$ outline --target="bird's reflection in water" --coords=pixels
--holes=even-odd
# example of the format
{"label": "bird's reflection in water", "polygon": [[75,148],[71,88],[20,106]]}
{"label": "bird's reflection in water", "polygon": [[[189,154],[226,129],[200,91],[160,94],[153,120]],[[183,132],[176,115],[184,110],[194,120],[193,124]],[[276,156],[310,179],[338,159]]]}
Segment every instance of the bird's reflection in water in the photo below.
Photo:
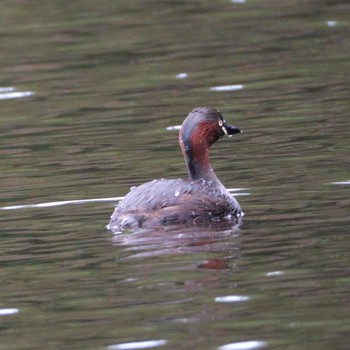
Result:
{"label": "bird's reflection in water", "polygon": [[[217,225],[209,227],[170,227],[154,230],[140,230],[135,232],[118,234],[113,236],[112,240],[114,245],[122,246],[129,254],[123,259],[139,259],[153,257],[160,257],[186,255],[191,254],[196,261],[195,267],[205,269],[227,269],[232,268],[235,259],[239,250],[239,242],[240,230],[238,226],[232,227],[228,227],[224,225]],[[198,260],[194,257],[198,256]]]}

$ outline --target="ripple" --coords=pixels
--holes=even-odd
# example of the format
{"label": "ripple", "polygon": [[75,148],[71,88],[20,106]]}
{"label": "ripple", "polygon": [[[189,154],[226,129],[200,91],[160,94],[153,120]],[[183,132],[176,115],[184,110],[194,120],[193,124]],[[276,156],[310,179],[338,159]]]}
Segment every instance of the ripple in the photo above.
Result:
{"label": "ripple", "polygon": [[239,84],[237,85],[228,85],[220,86],[210,87],[210,91],[222,92],[229,91],[235,91],[243,89],[243,85],[239,85]]}
{"label": "ripple", "polygon": [[165,345],[167,342],[167,340],[148,340],[150,341],[146,341],[134,342],[117,344],[108,346],[107,349],[110,350],[119,350],[144,349],[161,346]]}
{"label": "ripple", "polygon": [[267,277],[272,277],[284,275],[284,271],[272,271],[267,273],[266,274]]}
{"label": "ripple", "polygon": [[177,80],[178,79],[184,79],[188,77],[188,74],[186,73],[180,73],[175,76]]}
{"label": "ripple", "polygon": [[237,295],[232,295],[228,296],[220,296],[215,298],[215,302],[227,303],[238,302],[247,301],[250,299],[249,296]]}
{"label": "ripple", "polygon": [[[122,196],[120,197],[95,198],[89,199],[81,199],[61,201],[56,201],[40,203],[32,204],[17,205],[0,207],[0,210],[14,210],[34,208],[44,208],[60,206],[66,205],[81,204],[99,202],[117,202],[121,201],[124,197]],[[232,194],[236,196],[250,195],[250,193],[244,192],[240,192],[248,189],[246,188],[232,188],[227,190]]]}
{"label": "ripple", "polygon": [[109,197],[111,198],[107,198],[85,199],[69,200],[65,201],[56,201],[43,203],[33,204],[20,205],[8,206],[0,207],[0,210],[15,210],[19,209],[38,208],[53,207],[65,205],[78,204],[90,203],[97,202],[112,202],[116,201],[116,202],[121,200],[125,197]]}
{"label": "ripple", "polygon": [[11,92],[17,90],[13,87],[0,87],[0,93],[7,92]]}
{"label": "ripple", "polygon": [[176,125],[174,126],[170,126],[165,129],[168,131],[177,131],[181,129],[181,125]]}
{"label": "ripple", "polygon": [[248,192],[242,192],[245,191],[249,190],[249,188],[229,188],[227,189],[229,193],[235,196],[247,196],[251,194]]}
{"label": "ripple", "polygon": [[330,184],[339,185],[350,185],[350,180],[345,181],[333,182]]}
{"label": "ripple", "polygon": [[19,312],[19,309],[15,308],[3,308],[5,309],[0,309],[0,316],[10,315],[15,314]]}
{"label": "ripple", "polygon": [[327,26],[329,27],[333,27],[337,25],[338,23],[338,22],[333,20],[329,20],[328,22],[327,20]]}
{"label": "ripple", "polygon": [[247,341],[245,342],[240,342],[232,343],[221,346],[216,349],[218,350],[250,350],[262,348],[266,346],[268,344],[264,341]]}
{"label": "ripple", "polygon": [[28,91],[15,91],[16,89],[12,87],[0,87],[0,100],[12,99],[16,99],[26,97],[31,96],[35,93],[34,92]]}

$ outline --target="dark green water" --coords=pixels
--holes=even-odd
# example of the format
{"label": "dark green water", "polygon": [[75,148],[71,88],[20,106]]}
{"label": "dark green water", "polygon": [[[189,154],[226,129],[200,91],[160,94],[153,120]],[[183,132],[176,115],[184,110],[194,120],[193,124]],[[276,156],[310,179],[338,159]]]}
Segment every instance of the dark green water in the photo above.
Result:
{"label": "dark green water", "polygon": [[[152,348],[177,349],[348,349],[350,340],[350,141],[349,99],[350,81],[349,1],[253,1],[238,3],[223,1],[106,1],[85,1],[3,1],[0,5],[1,74],[0,79],[0,175],[1,179],[0,260],[0,349],[121,349]],[[177,142],[177,132],[166,128],[180,124],[190,110],[201,105],[215,106],[231,122],[243,129],[243,134],[217,143],[211,151],[212,164],[223,183],[229,188],[243,189],[244,195],[237,197],[246,215],[240,230],[191,229],[113,236],[105,228],[115,203],[103,199],[125,195],[131,186],[156,178],[185,176],[185,169]],[[60,203],[56,201],[102,199],[98,202]]]}

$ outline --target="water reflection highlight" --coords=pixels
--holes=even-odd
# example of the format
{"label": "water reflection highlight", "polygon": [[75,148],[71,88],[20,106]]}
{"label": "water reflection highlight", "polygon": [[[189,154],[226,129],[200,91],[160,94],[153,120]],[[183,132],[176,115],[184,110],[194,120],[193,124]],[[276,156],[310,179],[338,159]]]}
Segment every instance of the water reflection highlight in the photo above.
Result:
{"label": "water reflection highlight", "polygon": [[168,343],[167,342],[166,340],[148,340],[150,341],[145,341],[135,342],[125,343],[108,346],[107,350],[123,350],[142,349],[147,349],[162,346]]}

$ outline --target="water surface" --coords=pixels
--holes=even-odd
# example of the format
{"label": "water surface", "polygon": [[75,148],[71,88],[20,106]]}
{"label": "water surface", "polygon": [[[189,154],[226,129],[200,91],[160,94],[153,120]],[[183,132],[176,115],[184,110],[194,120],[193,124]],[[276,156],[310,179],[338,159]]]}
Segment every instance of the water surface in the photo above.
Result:
{"label": "water surface", "polygon": [[[209,1],[194,2],[152,1],[106,1],[95,2],[3,2],[0,6],[1,31],[0,128],[1,211],[0,300],[0,349],[83,349],[159,348],[170,349],[348,349],[350,329],[349,184],[350,177],[349,72],[349,4],[345,1]],[[180,124],[190,110],[201,105],[215,106],[230,121],[243,130],[243,134],[217,142],[211,151],[212,166],[227,188],[238,188],[237,197],[246,215],[240,229],[180,228],[113,236],[105,228],[115,203],[109,199],[125,195],[131,186],[156,178],[186,176],[174,126]]]}

